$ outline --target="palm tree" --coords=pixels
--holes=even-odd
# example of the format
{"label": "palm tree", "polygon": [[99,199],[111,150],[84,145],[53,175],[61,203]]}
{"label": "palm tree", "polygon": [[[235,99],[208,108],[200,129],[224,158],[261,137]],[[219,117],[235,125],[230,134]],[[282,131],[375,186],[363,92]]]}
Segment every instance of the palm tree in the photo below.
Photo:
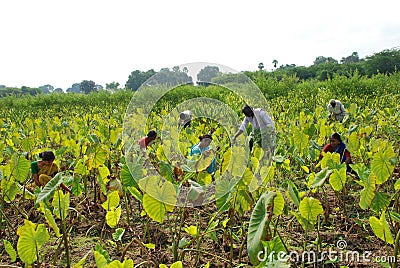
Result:
{"label": "palm tree", "polygon": [[272,63],[274,66],[275,69],[276,67],[278,63],[278,62],[275,58],[272,62]]}

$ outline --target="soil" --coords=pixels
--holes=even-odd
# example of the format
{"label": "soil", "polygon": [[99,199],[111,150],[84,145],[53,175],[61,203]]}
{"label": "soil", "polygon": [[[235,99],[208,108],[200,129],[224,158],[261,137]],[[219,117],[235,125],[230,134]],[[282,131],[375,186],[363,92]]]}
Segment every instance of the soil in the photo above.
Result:
{"label": "soil", "polygon": [[[178,233],[173,231],[182,221],[183,227],[197,224],[199,230],[204,231],[212,215],[217,209],[215,204],[194,208],[175,208],[174,214],[170,212],[162,224],[151,221],[149,217],[140,215],[143,209],[139,203],[131,197],[128,205],[130,213],[130,219],[128,224],[126,212],[128,207],[123,203],[122,215],[118,227],[126,229],[121,241],[114,242],[112,235],[116,230],[105,225],[105,211],[98,202],[94,203],[94,197],[90,196],[86,198],[82,195],[81,197],[71,196],[71,207],[76,208],[70,211],[67,220],[71,264],[75,264],[87,254],[87,258],[83,267],[95,267],[94,252],[96,245],[101,245],[108,254],[111,260],[133,259],[136,267],[157,267],[161,264],[171,265],[174,261],[172,244]],[[328,258],[325,254],[325,261],[318,264],[305,264],[304,267],[369,267],[381,267],[372,257],[393,255],[393,247],[384,243],[373,234],[368,222],[369,212],[361,210],[358,205],[358,201],[353,195],[338,195],[328,186],[326,194],[320,193],[314,194],[321,200],[326,214],[319,222],[319,231],[321,246],[320,251],[332,252],[336,251],[341,262],[327,263]],[[205,235],[198,245],[196,240],[188,246],[183,257],[183,250],[178,248],[178,259],[182,257],[183,267],[204,267],[208,262],[210,267],[252,267],[246,249],[246,235],[241,235],[240,226],[244,224],[246,231],[251,212],[247,212],[239,218],[236,214],[224,229],[221,224],[213,240],[209,235]],[[316,228],[306,234],[302,227],[290,213],[279,216],[277,230],[290,252],[303,253],[306,240],[306,251],[317,251],[316,242],[318,234]],[[52,229],[48,228],[51,238],[40,250],[40,267],[66,267],[66,254],[62,239],[56,237]],[[8,222],[3,223],[1,229],[1,238],[10,241],[16,249],[18,237],[16,233],[17,228],[23,225],[24,218],[9,204],[5,204],[3,212]],[[35,223],[43,223],[48,226],[44,217],[33,205],[33,200],[15,200],[14,204],[18,206],[20,211],[25,211],[29,220]],[[0,261],[0,267],[23,267],[23,263],[18,259],[12,263],[1,242],[0,247],[1,256]],[[345,257],[348,251],[358,252],[360,261]],[[180,236],[190,242],[192,237],[182,229]],[[230,239],[228,226],[237,234],[237,238]],[[368,251],[372,253],[368,256],[371,261],[362,260],[362,254]],[[302,267],[301,262],[292,261],[290,267]],[[343,241],[347,244],[345,248],[338,248],[338,241]],[[150,249],[145,246],[148,242],[155,245],[155,249]],[[227,215],[219,219],[220,223],[226,219]],[[176,217],[183,214],[183,219]]]}

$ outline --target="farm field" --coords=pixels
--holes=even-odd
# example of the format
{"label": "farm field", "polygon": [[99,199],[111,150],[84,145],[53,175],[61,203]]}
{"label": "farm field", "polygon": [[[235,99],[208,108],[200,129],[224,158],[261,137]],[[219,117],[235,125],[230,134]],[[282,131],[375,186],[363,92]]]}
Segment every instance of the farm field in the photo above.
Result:
{"label": "farm field", "polygon": [[[181,103],[194,98],[208,98],[227,105],[242,120],[241,109],[245,103],[244,99],[222,86],[203,86],[183,85],[169,92],[154,104],[147,118],[141,117],[135,107],[127,108],[133,99],[140,102],[139,96],[127,91],[93,93],[88,95],[62,94],[20,98],[8,97],[0,99],[0,193],[0,237],[1,265],[33,267],[397,267],[400,232],[400,165],[400,74],[378,75],[369,78],[356,75],[349,77],[338,76],[323,82],[317,81],[299,82],[294,76],[277,79],[254,78],[255,82],[266,99],[276,127],[276,138],[273,156],[257,146],[249,153],[246,146],[235,146],[230,137],[240,125],[224,125],[219,122],[226,114],[222,108],[214,119],[206,116],[194,119],[190,127],[179,131],[163,126],[167,119],[175,125],[174,114]],[[212,175],[205,172],[194,172],[172,155],[176,151],[189,158],[190,147],[198,142],[198,136],[212,132],[218,170]],[[38,153],[52,149],[61,172],[42,189],[35,187],[31,177],[30,162],[38,159]],[[357,176],[347,174],[338,154],[327,154],[320,160],[321,150],[333,132],[339,132],[351,153]],[[131,155],[129,144],[136,146],[137,138],[145,135],[151,128],[169,136],[160,135],[153,146],[142,155],[136,148]],[[331,98],[340,100],[345,105],[347,115],[343,123],[329,120],[326,106]],[[156,94],[150,87],[140,98],[149,98]],[[203,195],[202,189],[209,186],[213,189],[212,196]],[[207,105],[199,105],[199,112],[206,114],[209,110]],[[180,198],[181,189],[189,189],[185,199]],[[72,191],[68,193],[59,187],[62,182]],[[248,144],[242,135],[241,145]],[[245,166],[231,164],[243,161]],[[133,127],[138,131],[130,137]]]}

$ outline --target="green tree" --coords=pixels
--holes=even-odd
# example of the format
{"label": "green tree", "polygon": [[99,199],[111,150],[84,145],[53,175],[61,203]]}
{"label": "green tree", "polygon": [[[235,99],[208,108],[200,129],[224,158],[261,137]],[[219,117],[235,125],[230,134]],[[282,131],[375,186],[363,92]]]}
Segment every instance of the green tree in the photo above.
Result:
{"label": "green tree", "polygon": [[342,57],[341,61],[340,61],[342,64],[355,63],[360,61],[359,57],[358,52],[353,52],[350,56],[346,57]]}
{"label": "green tree", "polygon": [[264,69],[264,65],[261,61],[258,65],[258,68],[260,71]]}
{"label": "green tree", "polygon": [[81,84],[79,83],[74,83],[71,88],[69,88],[65,91],[68,93],[81,93]]}
{"label": "green tree", "polygon": [[46,85],[40,86],[39,89],[41,89],[44,94],[48,94],[53,92],[54,88],[54,87],[48,84]]}
{"label": "green tree", "polygon": [[166,84],[171,86],[183,84],[192,83],[192,78],[188,76],[189,75],[185,72],[181,71],[179,67],[177,66],[176,66],[172,68],[172,72],[169,68],[162,68],[153,78],[148,81],[148,84],[152,85],[153,84]]}
{"label": "green tree", "polygon": [[81,83],[80,87],[82,92],[85,92],[83,93],[88,94],[92,92],[97,91],[98,87],[97,89],[95,82],[90,80],[91,81],[87,80],[83,80]]}
{"label": "green tree", "polygon": [[53,93],[64,93],[64,92],[61,88],[57,88],[53,90]]}
{"label": "green tree", "polygon": [[133,71],[129,76],[128,80],[125,85],[125,87],[134,91],[136,91],[145,81],[157,73],[152,69],[145,72],[138,70]]}
{"label": "green tree", "polygon": [[201,69],[197,75],[197,81],[200,82],[211,82],[212,78],[216,77],[217,76],[219,72],[219,68],[216,66],[207,66],[202,69]]}
{"label": "green tree", "polygon": [[365,63],[368,76],[369,75],[375,74],[379,72],[380,73],[392,73],[400,69],[400,49],[398,48],[394,48],[392,49],[384,50],[371,56],[366,57],[366,61]]}
{"label": "green tree", "polygon": [[326,63],[337,63],[339,62],[335,59],[331,57],[318,56],[314,61],[314,65],[316,65]]}
{"label": "green tree", "polygon": [[272,62],[272,63],[275,69],[277,67],[278,63],[278,62],[275,58]]}
{"label": "green tree", "polygon": [[110,83],[106,83],[106,89],[109,90],[113,91],[117,90],[120,85],[120,83],[114,81]]}

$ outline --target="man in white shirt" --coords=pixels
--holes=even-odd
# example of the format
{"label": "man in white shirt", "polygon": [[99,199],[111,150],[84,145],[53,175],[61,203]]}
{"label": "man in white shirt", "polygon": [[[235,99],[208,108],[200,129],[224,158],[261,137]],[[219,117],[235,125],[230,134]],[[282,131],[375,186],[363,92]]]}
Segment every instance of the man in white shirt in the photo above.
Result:
{"label": "man in white shirt", "polygon": [[330,114],[330,117],[340,122],[342,122],[346,114],[346,111],[343,105],[340,101],[333,99],[331,99],[327,107],[328,110]]}
{"label": "man in white shirt", "polygon": [[[270,127],[271,131],[274,129],[274,123],[270,117],[263,109],[259,108],[253,108],[247,105],[245,105],[242,110],[246,117],[245,118],[239,129],[235,134],[232,141],[235,141],[239,135],[246,131],[246,127],[250,122],[252,126],[252,132],[250,135],[251,138],[249,142],[250,151],[252,150],[254,143],[254,138],[261,148],[261,131],[265,130]],[[272,142],[272,139],[268,139],[268,142]],[[268,144],[268,146],[273,146],[273,144]],[[268,133],[271,134],[273,133]]]}

